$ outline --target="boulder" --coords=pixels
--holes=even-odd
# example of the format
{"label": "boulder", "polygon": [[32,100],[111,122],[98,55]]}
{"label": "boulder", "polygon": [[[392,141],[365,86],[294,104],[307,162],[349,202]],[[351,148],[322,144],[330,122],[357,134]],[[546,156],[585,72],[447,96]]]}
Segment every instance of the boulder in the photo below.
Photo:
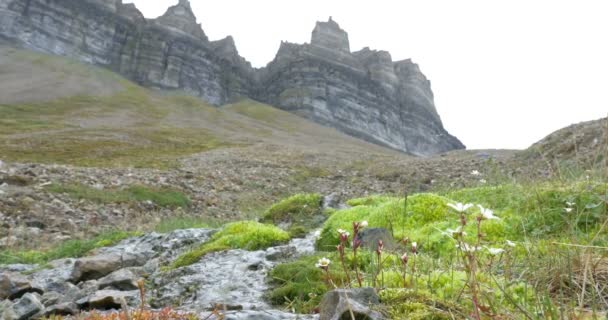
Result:
{"label": "boulder", "polygon": [[80,300],[76,303],[81,307],[87,307],[93,309],[105,310],[112,309],[121,309],[121,302],[124,298],[128,305],[133,306],[137,305],[139,301],[139,290],[128,291],[106,290],[101,290],[96,292],[87,298]]}
{"label": "boulder", "polygon": [[39,301],[39,296],[34,293],[27,293],[20,299],[11,306],[5,309],[3,315],[2,319],[7,320],[27,320],[35,317],[41,315],[44,309],[44,305]]}
{"label": "boulder", "polygon": [[129,290],[137,290],[138,286],[137,282],[139,277],[131,271],[127,269],[121,269],[110,274],[102,278],[98,281],[98,285],[100,289],[112,288],[112,289],[128,291]]}
{"label": "boulder", "polygon": [[90,280],[95,280],[103,277],[119,269],[123,268],[123,260],[121,255],[115,254],[111,254],[107,255],[102,255],[78,259],[75,263],[73,269],[71,276],[71,281],[74,283]]}
{"label": "boulder", "polygon": [[361,230],[358,235],[361,242],[362,247],[368,248],[369,250],[374,251],[377,249],[379,240],[382,240],[384,245],[385,249],[393,249],[396,245],[393,237],[390,231],[384,228],[366,228]]}
{"label": "boulder", "polygon": [[371,309],[370,306],[379,305],[379,298],[373,288],[359,288],[357,289],[339,289],[326,293],[321,302],[319,307],[320,313],[320,320],[332,320],[351,319],[351,310],[356,320],[375,320],[386,319],[383,315],[378,312]]}
{"label": "boulder", "polygon": [[31,283],[28,278],[20,274],[12,273],[4,273],[0,275],[0,300],[7,299],[11,299],[11,300],[19,298],[25,294],[29,292],[35,292],[42,293],[42,290],[32,287]]}

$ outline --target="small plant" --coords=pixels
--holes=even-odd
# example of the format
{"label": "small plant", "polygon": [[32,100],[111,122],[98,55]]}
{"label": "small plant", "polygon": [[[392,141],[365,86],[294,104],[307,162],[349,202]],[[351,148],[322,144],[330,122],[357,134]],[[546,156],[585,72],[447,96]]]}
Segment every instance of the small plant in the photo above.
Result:
{"label": "small plant", "polygon": [[360,288],[362,285],[362,279],[359,271],[357,255],[358,250],[361,246],[362,243],[358,233],[364,228],[368,226],[368,221],[362,221],[360,222],[353,222],[353,238],[352,242],[353,262],[353,266],[355,270],[356,278]]}

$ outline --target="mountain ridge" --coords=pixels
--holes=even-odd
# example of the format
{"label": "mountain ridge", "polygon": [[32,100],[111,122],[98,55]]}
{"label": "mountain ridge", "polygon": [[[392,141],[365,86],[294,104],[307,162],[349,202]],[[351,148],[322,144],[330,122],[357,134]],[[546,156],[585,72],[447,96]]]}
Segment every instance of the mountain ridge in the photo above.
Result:
{"label": "mountain ridge", "polygon": [[38,51],[71,57],[89,63],[103,66],[117,72],[146,87],[165,90],[180,90],[196,96],[214,105],[223,105],[246,97],[274,105],[359,138],[410,154],[424,156],[456,149],[463,149],[464,145],[445,130],[435,108],[430,83],[416,64],[409,60],[393,62],[388,52],[365,49],[357,52],[350,52],[347,33],[334,21],[318,22],[312,35],[311,43],[302,45],[283,43],[275,59],[264,68],[256,69],[239,54],[232,37],[210,41],[198,22],[188,0],[181,0],[156,19],[146,19],[133,4],[123,4],[121,0],[66,0],[57,2],[14,0],[0,0],[0,36],[17,45]]}

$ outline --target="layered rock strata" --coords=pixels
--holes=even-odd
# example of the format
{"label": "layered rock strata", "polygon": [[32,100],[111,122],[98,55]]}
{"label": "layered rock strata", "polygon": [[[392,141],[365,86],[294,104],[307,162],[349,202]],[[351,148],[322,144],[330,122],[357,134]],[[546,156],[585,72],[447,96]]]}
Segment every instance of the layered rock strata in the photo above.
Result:
{"label": "layered rock strata", "polygon": [[464,148],[463,144],[445,130],[435,107],[430,83],[411,60],[393,62],[389,52],[366,49],[351,52],[347,33],[333,20],[317,23],[310,44],[282,43],[276,58],[265,68],[255,69],[239,54],[232,36],[218,41],[210,41],[197,21],[189,2],[184,0],[169,8],[165,14],[155,19],[146,19],[133,4],[123,4],[121,0],[0,0],[0,41],[42,52],[65,56],[111,69],[144,86],[164,90],[181,90],[199,97],[212,104],[220,105],[245,97],[269,103],[357,137],[415,155],[426,155]]}

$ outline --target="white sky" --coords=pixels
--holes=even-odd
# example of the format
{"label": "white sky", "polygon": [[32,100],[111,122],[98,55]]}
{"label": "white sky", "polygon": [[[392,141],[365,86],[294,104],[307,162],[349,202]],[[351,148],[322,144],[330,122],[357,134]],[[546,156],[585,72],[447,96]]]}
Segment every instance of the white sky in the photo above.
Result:
{"label": "white sky", "polygon": [[[233,36],[240,54],[257,67],[264,66],[274,58],[281,40],[298,43],[308,42],[316,21],[326,21],[330,15],[348,32],[353,52],[364,47],[390,51],[394,60],[412,58],[432,82],[437,108],[447,130],[462,140],[469,149],[496,148],[525,148],[552,132],[572,123],[608,116],[608,1],[602,0],[398,0],[318,0],[296,1],[274,0],[191,0],[192,7],[210,40]],[[132,0],[147,18],[152,18],[160,15],[178,0]]]}

